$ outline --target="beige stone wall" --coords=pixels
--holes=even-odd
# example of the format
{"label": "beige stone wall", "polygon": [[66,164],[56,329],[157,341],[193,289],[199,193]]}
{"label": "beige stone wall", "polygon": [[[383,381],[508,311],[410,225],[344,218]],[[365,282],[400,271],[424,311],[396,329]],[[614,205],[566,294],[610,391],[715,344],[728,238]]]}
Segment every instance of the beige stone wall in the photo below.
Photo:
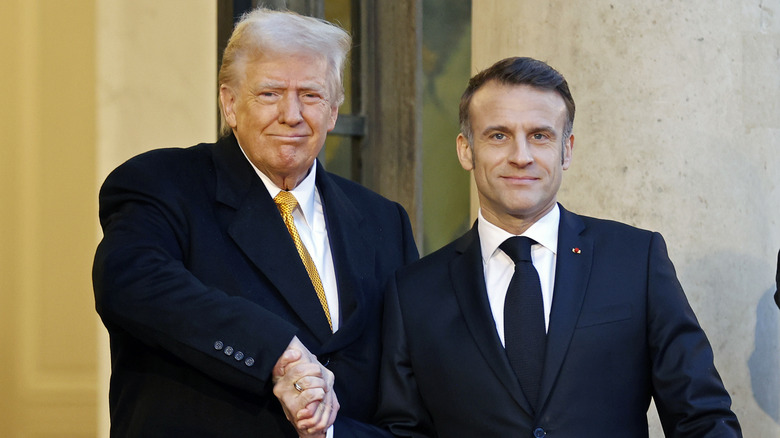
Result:
{"label": "beige stone wall", "polygon": [[186,145],[216,138],[216,3],[212,0],[2,0],[0,8],[0,65],[2,113],[0,123],[0,279],[0,437],[84,437],[107,436],[108,347],[105,332],[95,313],[90,274],[94,250],[100,236],[97,217],[97,191],[107,172],[133,154],[155,147]]}
{"label": "beige stone wall", "polygon": [[[716,364],[730,393],[747,437],[780,437],[780,314],[771,299],[780,234],[780,12],[780,0],[609,1],[605,0],[473,0],[472,66],[475,72],[506,56],[530,56],[547,61],[567,77],[577,104],[573,166],[565,175],[559,200],[569,209],[588,215],[611,218],[663,233],[681,281],[715,350]],[[651,436],[663,436],[654,418]]]}
{"label": "beige stone wall", "polygon": [[87,1],[59,2],[35,0],[5,0],[0,7],[0,52],[1,60],[0,112],[0,307],[0,437],[94,436],[96,352],[90,274],[94,230],[97,225],[93,206],[96,193],[93,176],[95,159],[94,46],[94,5]]}
{"label": "beige stone wall", "polygon": [[132,0],[101,0],[97,2],[98,139],[100,180],[119,163],[140,152],[159,147],[188,146],[199,142],[216,140],[217,113],[216,98],[216,2],[209,0]]}

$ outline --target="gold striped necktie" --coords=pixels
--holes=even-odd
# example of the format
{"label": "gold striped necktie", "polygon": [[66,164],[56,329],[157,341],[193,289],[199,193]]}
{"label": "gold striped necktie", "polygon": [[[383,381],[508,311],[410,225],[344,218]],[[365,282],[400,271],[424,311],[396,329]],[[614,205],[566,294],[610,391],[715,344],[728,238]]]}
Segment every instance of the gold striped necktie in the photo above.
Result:
{"label": "gold striped necktie", "polygon": [[292,212],[298,204],[296,198],[289,192],[281,190],[274,200],[281,214],[283,220],[291,236],[316,292],[318,298],[324,311],[332,332],[333,328],[330,313],[323,286],[315,264],[306,248],[303,244],[294,223]]}

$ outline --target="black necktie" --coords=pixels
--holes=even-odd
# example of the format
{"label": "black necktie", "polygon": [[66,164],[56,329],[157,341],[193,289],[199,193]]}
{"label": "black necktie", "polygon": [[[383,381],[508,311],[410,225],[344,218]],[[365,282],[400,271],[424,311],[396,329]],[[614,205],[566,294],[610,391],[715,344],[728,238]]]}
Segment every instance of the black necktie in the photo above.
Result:
{"label": "black necktie", "polygon": [[525,236],[514,236],[503,242],[499,247],[515,262],[515,270],[510,282],[505,299],[504,314],[505,347],[507,355],[523,390],[536,411],[546,344],[545,321],[540,281],[538,274],[531,261],[531,246],[536,242]]}

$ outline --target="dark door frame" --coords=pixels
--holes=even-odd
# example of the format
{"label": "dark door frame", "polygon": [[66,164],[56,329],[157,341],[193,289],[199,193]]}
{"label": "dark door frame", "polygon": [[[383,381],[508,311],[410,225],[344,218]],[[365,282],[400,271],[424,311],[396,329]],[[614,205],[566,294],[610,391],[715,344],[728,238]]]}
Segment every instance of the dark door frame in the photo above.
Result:
{"label": "dark door frame", "polygon": [[[352,179],[390,199],[400,203],[408,212],[418,246],[423,242],[422,196],[422,0],[353,0],[353,49],[350,62],[352,73],[352,114],[340,114],[336,127],[331,135],[351,136],[353,147]],[[236,18],[259,3],[272,8],[284,8],[308,15],[323,17],[325,0],[218,0],[218,65]]]}

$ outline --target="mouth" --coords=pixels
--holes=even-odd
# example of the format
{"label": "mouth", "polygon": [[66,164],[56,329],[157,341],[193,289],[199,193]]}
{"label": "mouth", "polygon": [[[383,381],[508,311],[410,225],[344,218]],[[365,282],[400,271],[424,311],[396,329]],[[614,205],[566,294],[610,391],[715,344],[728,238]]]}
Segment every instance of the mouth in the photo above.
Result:
{"label": "mouth", "polygon": [[501,178],[510,184],[517,185],[525,185],[532,184],[540,179],[537,177],[525,175],[519,176],[509,175],[505,175],[501,177]]}
{"label": "mouth", "polygon": [[308,137],[308,135],[304,134],[269,134],[270,137],[284,139],[296,139]]}
{"label": "mouth", "polygon": [[310,136],[305,134],[271,134],[266,137],[276,143],[282,145],[293,145],[295,146],[303,144],[307,142]]}

